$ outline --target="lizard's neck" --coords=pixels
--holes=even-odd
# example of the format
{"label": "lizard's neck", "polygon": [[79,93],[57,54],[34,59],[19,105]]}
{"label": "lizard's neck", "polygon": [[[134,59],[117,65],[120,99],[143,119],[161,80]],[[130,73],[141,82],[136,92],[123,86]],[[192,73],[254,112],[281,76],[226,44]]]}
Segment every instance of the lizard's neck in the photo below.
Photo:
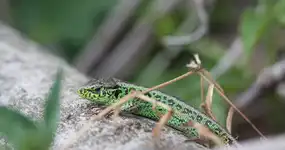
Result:
{"label": "lizard's neck", "polygon": [[108,95],[112,98],[110,99],[115,99],[113,100],[117,101],[125,96],[130,93],[129,88],[127,87],[121,87],[117,88],[118,89],[108,91]]}
{"label": "lizard's neck", "polygon": [[106,90],[107,94],[107,97],[106,98],[108,99],[107,103],[104,104],[106,105],[111,105],[118,102],[119,100],[125,96],[130,93],[129,88],[125,87],[118,87],[120,88],[110,90]]}

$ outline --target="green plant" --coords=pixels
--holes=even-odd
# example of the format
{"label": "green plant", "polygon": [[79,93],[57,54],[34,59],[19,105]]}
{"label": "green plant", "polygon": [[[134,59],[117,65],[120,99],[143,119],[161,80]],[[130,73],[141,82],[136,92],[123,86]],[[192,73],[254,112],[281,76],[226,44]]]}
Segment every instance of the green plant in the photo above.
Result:
{"label": "green plant", "polygon": [[10,109],[6,107],[0,107],[0,135],[5,137],[10,144],[17,150],[48,150],[51,145],[53,141],[54,134],[56,130],[59,119],[59,101],[61,82],[62,75],[62,71],[60,69],[56,75],[56,79],[47,98],[47,100],[45,104],[44,119],[43,121],[39,122],[34,121],[21,113],[15,110]]}
{"label": "green plant", "polygon": [[268,56],[269,56],[269,60],[275,60],[277,50],[279,45],[275,42],[278,38],[278,32],[284,28],[285,5],[285,1],[277,1],[259,0],[258,5],[254,8],[247,8],[243,13],[241,17],[241,21],[239,30],[245,54],[246,59],[245,63],[247,63],[253,53],[255,47],[258,42],[262,42],[265,44]]}

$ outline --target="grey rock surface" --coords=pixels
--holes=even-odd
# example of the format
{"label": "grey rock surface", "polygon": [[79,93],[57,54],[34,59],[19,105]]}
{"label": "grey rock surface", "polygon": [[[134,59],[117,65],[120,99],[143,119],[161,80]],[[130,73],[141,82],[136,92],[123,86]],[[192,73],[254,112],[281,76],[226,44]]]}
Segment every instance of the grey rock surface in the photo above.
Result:
{"label": "grey rock surface", "polygon": [[[74,135],[76,136],[76,132],[82,127],[84,121],[88,120],[91,115],[102,109],[86,100],[79,98],[76,93],[77,88],[86,83],[89,79],[80,73],[75,69],[59,58],[49,53],[49,51],[28,39],[15,30],[0,23],[0,105],[10,107],[19,110],[33,119],[41,119],[42,117],[44,100],[53,82],[58,67],[61,66],[64,70],[64,76],[61,97],[61,106],[60,123],[52,149],[58,149],[63,145],[67,144],[69,138]],[[92,123],[92,127],[81,137],[77,137],[76,141],[72,143],[70,149],[85,150],[137,150],[150,150],[155,149],[152,145],[151,131],[156,123],[146,119],[125,117],[120,117],[120,119],[113,120],[106,118]],[[186,138],[175,131],[166,127],[161,137],[162,141],[159,149],[194,150],[199,150],[206,149],[199,145],[191,142],[185,143]]]}

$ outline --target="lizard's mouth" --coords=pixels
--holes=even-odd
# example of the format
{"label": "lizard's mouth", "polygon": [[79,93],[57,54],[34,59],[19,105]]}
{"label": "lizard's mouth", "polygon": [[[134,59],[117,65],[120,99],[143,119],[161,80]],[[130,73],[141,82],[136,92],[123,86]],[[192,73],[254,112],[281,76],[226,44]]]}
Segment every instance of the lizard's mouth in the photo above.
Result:
{"label": "lizard's mouth", "polygon": [[84,89],[80,89],[78,91],[77,89],[77,93],[80,95],[83,95],[84,93]]}
{"label": "lizard's mouth", "polygon": [[85,91],[84,93],[84,89],[79,89],[78,91],[77,89],[77,93],[81,98],[85,98],[86,96]]}
{"label": "lizard's mouth", "polygon": [[98,88],[94,90],[88,89],[85,90],[89,93],[95,94],[99,94],[100,93],[100,89]]}

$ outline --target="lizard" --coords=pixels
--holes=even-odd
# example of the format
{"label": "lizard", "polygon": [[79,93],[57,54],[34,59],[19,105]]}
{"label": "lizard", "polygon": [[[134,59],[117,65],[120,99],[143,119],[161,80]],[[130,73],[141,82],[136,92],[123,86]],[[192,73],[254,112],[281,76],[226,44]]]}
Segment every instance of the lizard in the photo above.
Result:
{"label": "lizard", "polygon": [[[166,94],[158,90],[154,90],[147,93],[145,95],[165,104],[171,107],[174,111],[171,117],[168,121],[166,125],[181,132],[184,135],[189,138],[198,138],[199,136],[197,131],[195,128],[188,126],[182,126],[192,121],[197,122],[209,128],[211,132],[221,139],[222,142],[226,145],[232,145],[230,144],[238,145],[237,140],[230,134],[217,122],[210,118],[206,115],[195,108],[187,104],[181,100],[177,97]],[[118,102],[120,98],[124,97],[128,94],[133,90],[139,91],[143,91],[147,89],[146,87],[140,86],[123,81],[116,78],[99,78],[90,80],[87,84],[77,90],[78,95],[82,98],[86,99],[98,104],[108,106]],[[154,111],[151,103],[141,100],[134,98],[123,104],[121,110],[135,115],[150,119],[155,121],[159,120],[159,115],[158,117],[157,112],[161,114],[165,114],[168,110],[162,107],[157,106]]]}

